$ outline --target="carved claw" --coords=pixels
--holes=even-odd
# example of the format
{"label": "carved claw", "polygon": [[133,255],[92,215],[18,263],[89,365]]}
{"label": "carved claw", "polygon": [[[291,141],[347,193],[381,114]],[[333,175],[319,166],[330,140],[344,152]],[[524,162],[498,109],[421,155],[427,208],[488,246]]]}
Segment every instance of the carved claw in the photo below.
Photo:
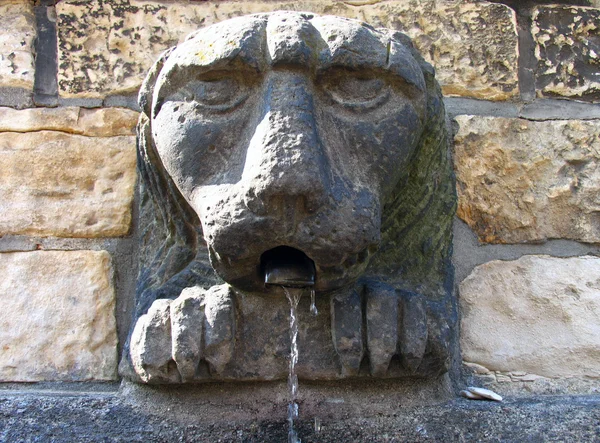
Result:
{"label": "carved claw", "polygon": [[387,373],[391,359],[396,352],[398,345],[398,297],[394,288],[382,282],[375,282],[365,285],[367,344],[369,354],[371,374],[375,376],[383,376]]}
{"label": "carved claw", "polygon": [[229,285],[212,286],[207,292],[205,296],[205,320],[204,324],[205,332],[205,341],[204,352],[206,361],[211,365],[211,369],[218,374],[222,373],[225,367],[232,357],[234,348],[235,327],[234,304],[232,293]]}
{"label": "carved claw", "polygon": [[130,345],[130,355],[133,366],[140,379],[147,383],[174,383],[179,382],[180,378],[179,374],[172,364],[171,351],[171,337],[170,304],[171,300],[159,299],[152,304],[147,313],[139,317],[132,334]]}
{"label": "carved claw", "polygon": [[339,292],[333,295],[331,301],[331,323],[333,343],[342,365],[342,374],[345,376],[357,375],[359,371],[364,352],[363,345],[362,316],[362,308],[361,298],[358,292],[354,288],[347,292]]}
{"label": "carved claw", "polygon": [[204,352],[202,340],[202,336],[204,320],[204,305],[205,289],[198,287],[191,287],[183,290],[180,296],[171,303],[172,354],[172,356],[182,377],[182,381],[186,382],[194,379],[199,364]]}
{"label": "carved claw", "polygon": [[407,291],[399,290],[401,309],[401,323],[399,333],[399,345],[398,349],[403,367],[411,372],[415,372],[421,363],[424,356],[428,339],[427,313],[424,304],[423,296]]}
{"label": "carved claw", "polygon": [[402,367],[412,373],[416,372],[424,357],[428,338],[428,332],[427,315],[422,296],[408,291],[398,290],[388,284],[377,281],[367,281],[364,287],[366,314],[366,342],[369,355],[371,375],[376,376],[386,376],[393,355],[399,355]]}

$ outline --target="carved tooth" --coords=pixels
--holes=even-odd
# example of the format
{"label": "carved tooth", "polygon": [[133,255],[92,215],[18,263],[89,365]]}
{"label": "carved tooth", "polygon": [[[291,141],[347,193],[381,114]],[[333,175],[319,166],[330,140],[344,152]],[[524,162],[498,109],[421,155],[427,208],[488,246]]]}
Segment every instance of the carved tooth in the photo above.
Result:
{"label": "carved tooth", "polygon": [[331,303],[331,323],[333,344],[342,364],[342,375],[345,376],[357,375],[359,371],[361,362],[364,354],[363,342],[361,298],[357,291],[353,288],[346,292],[337,293],[332,296]]}

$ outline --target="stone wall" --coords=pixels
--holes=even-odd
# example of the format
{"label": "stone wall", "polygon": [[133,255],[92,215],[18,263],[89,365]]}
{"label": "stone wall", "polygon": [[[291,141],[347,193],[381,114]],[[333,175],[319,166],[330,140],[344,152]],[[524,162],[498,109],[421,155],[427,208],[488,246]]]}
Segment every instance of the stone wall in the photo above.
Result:
{"label": "stone wall", "polygon": [[136,274],[137,215],[135,211],[135,127],[138,111],[135,95],[147,70],[161,52],[201,26],[236,16],[282,8],[351,17],[405,32],[437,70],[454,134],[454,156],[459,203],[455,226],[454,262],[460,302],[463,378],[456,378],[457,386],[469,382],[490,386],[501,393],[597,392],[600,368],[600,104],[600,3],[586,1],[549,5],[545,2],[417,0],[184,1],[108,0],[101,1],[0,0],[0,296],[6,305],[0,314],[0,382],[117,381],[117,357],[129,327]]}

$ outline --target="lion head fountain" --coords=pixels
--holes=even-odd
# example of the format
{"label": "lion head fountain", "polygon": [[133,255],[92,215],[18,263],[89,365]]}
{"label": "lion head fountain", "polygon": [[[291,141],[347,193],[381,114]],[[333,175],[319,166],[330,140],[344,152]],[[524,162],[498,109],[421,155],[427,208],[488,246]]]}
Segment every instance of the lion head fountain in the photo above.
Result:
{"label": "lion head fountain", "polygon": [[430,65],[424,62],[405,35],[343,18],[302,13],[280,12],[231,19],[194,32],[181,44],[165,52],[150,71],[141,89],[138,151],[141,182],[140,225],[140,268],[133,325],[119,370],[129,379],[149,383],[175,383],[217,380],[265,380],[286,378],[289,343],[287,302],[279,285],[264,285],[272,274],[276,283],[298,285],[297,277],[315,290],[319,316],[308,314],[308,296],[300,300],[299,346],[302,354],[297,370],[300,378],[325,380],[349,377],[432,377],[447,371],[454,338],[455,306],[451,263],[451,227],[455,199],[441,94]]}

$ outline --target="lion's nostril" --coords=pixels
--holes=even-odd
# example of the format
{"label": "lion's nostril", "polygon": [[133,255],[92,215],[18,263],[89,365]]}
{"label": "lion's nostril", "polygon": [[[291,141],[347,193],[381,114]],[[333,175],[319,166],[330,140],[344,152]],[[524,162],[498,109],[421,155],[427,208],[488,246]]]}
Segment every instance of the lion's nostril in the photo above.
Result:
{"label": "lion's nostril", "polygon": [[292,287],[312,287],[315,283],[316,274],[314,262],[305,254],[301,251],[287,246],[281,246],[268,250],[261,255],[261,269],[264,275],[265,284],[270,285],[276,285]]}

